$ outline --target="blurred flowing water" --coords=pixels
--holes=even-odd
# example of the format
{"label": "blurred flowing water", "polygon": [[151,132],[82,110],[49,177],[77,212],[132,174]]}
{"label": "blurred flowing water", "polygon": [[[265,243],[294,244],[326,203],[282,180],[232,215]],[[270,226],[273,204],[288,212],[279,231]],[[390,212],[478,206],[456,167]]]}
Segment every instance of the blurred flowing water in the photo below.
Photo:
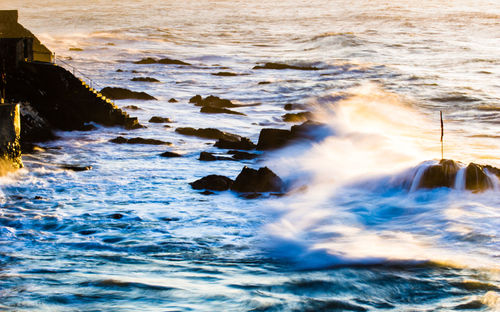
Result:
{"label": "blurred flowing water", "polygon": [[[141,110],[127,111],[149,127],[128,133],[122,129],[101,127],[89,132],[59,132],[60,140],[41,144],[46,151],[23,157],[26,168],[0,179],[0,311],[387,311],[500,310],[500,198],[498,188],[477,194],[458,188],[409,191],[397,182],[440,158],[439,110],[445,113],[445,158],[500,166],[500,7],[496,1],[317,1],[160,1],[144,0],[34,1],[0,0],[0,9],[20,9],[20,23],[35,33],[59,58],[72,65],[101,86],[118,86],[153,94],[159,101],[117,100],[118,107],[137,105]],[[261,127],[288,128],[293,124],[282,122],[285,103],[300,104],[331,127],[333,134],[316,143],[298,144],[262,156],[262,160],[203,162],[197,161],[200,151],[217,151],[210,141],[175,134],[175,127],[212,127],[246,136],[256,142]],[[188,183],[208,174],[223,174],[234,179],[244,165],[256,168],[266,164],[294,188],[286,197],[248,200],[229,192],[206,196],[191,189]],[[195,94],[214,95],[251,105],[237,109],[248,116],[200,114],[188,99]],[[118,145],[107,142],[118,135],[159,139],[172,142],[174,146]],[[317,71],[279,70],[253,70],[254,66],[268,61],[319,67]],[[166,57],[190,62],[192,66],[132,63],[145,57]],[[172,129],[147,122],[154,115],[173,118]],[[60,169],[59,164],[93,165],[92,171],[74,172]],[[158,157],[165,149],[183,153],[184,157],[171,159]],[[132,77],[155,77],[161,83],[131,82]],[[221,71],[234,72],[237,76],[214,76]]]}

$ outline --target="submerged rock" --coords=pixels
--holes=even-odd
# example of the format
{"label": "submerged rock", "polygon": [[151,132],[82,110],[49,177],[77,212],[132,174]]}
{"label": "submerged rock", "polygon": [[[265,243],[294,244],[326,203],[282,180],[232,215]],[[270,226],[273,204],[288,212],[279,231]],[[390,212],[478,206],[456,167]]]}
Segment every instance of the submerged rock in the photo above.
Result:
{"label": "submerged rock", "polygon": [[126,99],[150,100],[157,100],[156,98],[144,92],[138,92],[129,90],[124,88],[112,87],[105,87],[99,92],[108,98],[117,100]]}
{"label": "submerged rock", "polygon": [[251,153],[240,151],[235,150],[231,150],[227,152],[229,153],[227,154],[231,154],[233,159],[236,160],[249,160],[257,158],[260,155]]}
{"label": "submerged rock", "polygon": [[92,166],[85,166],[67,165],[61,165],[60,168],[67,170],[79,172],[83,171],[87,171],[92,169]]}
{"label": "submerged rock", "polygon": [[136,64],[165,64],[170,65],[168,64],[177,65],[191,65],[191,64],[178,60],[167,58],[158,59],[149,57],[147,57],[133,63]]}
{"label": "submerged rock", "polygon": [[217,114],[229,114],[246,116],[246,114],[239,112],[233,111],[225,108],[221,108],[208,106],[205,106],[200,109],[201,114],[202,113]]}
{"label": "submerged rock", "polygon": [[267,167],[260,168],[257,170],[249,168],[245,166],[240,173],[232,185],[231,190],[238,192],[258,193],[263,192],[281,192],[284,187],[283,181],[273,172]]}
{"label": "submerged rock", "polygon": [[255,149],[256,145],[247,138],[246,137],[242,137],[238,140],[227,140],[223,138],[219,139],[214,145],[214,146],[222,149],[226,149],[247,150],[251,150]]}
{"label": "submerged rock", "polygon": [[175,129],[176,132],[184,135],[200,137],[200,138],[213,139],[217,140],[220,139],[231,140],[235,141],[240,140],[241,136],[225,132],[219,130],[214,128],[201,128],[197,129],[190,127],[180,127]]}
{"label": "submerged rock", "polygon": [[172,145],[172,143],[154,139],[146,139],[138,137],[128,139],[120,136],[116,138],[109,141],[118,144],[139,144],[158,145]]}
{"label": "submerged rock", "polygon": [[229,190],[233,184],[233,180],[227,177],[219,175],[210,175],[200,179],[190,183],[190,184],[193,189],[200,190],[204,189],[207,190],[222,191]]}
{"label": "submerged rock", "polygon": [[168,151],[165,152],[159,155],[162,157],[173,158],[179,157],[182,157],[182,155],[174,152]]}
{"label": "submerged rock", "polygon": [[240,74],[229,72],[216,72],[218,73],[213,73],[210,75],[219,76],[224,76],[228,77],[233,76],[237,76]]}
{"label": "submerged rock", "polygon": [[171,100],[170,98],[168,102],[171,103],[177,103],[178,102],[175,98],[171,98]]}
{"label": "submerged rock", "polygon": [[170,123],[173,121],[170,118],[157,116],[154,116],[150,118],[149,122],[152,123]]}
{"label": "submerged rock", "polygon": [[137,106],[133,105],[129,105],[122,108],[125,108],[123,109],[138,110],[143,110]]}
{"label": "submerged rock", "polygon": [[302,66],[290,65],[281,63],[277,63],[269,62],[261,66],[259,65],[258,65],[252,68],[255,69],[265,69],[282,70],[287,69],[300,70],[304,70],[311,71],[320,70],[319,68],[311,66]]}
{"label": "submerged rock", "polygon": [[153,82],[155,83],[160,82],[158,79],[150,77],[135,77],[131,79],[131,81],[138,82]]}

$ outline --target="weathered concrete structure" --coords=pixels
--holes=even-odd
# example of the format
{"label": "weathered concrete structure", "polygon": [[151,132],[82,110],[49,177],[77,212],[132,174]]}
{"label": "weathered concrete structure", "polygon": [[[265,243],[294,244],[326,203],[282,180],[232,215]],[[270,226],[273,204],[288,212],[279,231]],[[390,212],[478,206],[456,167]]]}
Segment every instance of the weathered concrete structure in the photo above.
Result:
{"label": "weathered concrete structure", "polygon": [[0,176],[10,171],[23,167],[21,157],[20,134],[20,117],[19,104],[1,104],[0,107]]}
{"label": "weathered concrete structure", "polygon": [[[4,39],[21,38],[31,38],[32,41],[30,46],[26,41],[25,46],[29,49],[31,49],[32,59],[30,60],[44,62],[53,62],[53,53],[39,41],[33,33],[28,30],[18,23],[18,10],[0,10],[0,38]],[[26,51],[26,54],[29,54],[29,51]]]}

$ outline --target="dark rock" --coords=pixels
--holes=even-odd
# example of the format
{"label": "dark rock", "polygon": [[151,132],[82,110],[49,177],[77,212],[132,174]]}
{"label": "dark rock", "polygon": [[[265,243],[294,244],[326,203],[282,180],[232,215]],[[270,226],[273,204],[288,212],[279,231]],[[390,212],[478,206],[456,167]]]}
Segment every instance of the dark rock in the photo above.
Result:
{"label": "dark rock", "polygon": [[145,126],[141,125],[138,121],[137,117],[127,117],[125,121],[125,126],[124,124],[125,129],[130,130],[143,128],[147,128]]}
{"label": "dark rock", "polygon": [[265,150],[276,149],[285,146],[292,139],[292,135],[290,130],[286,130],[278,129],[266,128],[268,129],[262,129],[260,133],[258,142],[257,147],[258,150]]}
{"label": "dark rock", "polygon": [[201,161],[214,161],[218,158],[211,153],[205,152],[201,152],[199,158],[197,158]]}
{"label": "dark rock", "polygon": [[465,189],[476,192],[481,192],[492,187],[493,185],[490,179],[486,174],[484,170],[483,166],[474,163],[470,163],[466,168],[465,175]]}
{"label": "dark rock", "polygon": [[279,63],[275,63],[269,62],[270,63],[266,63],[262,66],[257,65],[252,69],[265,69],[282,70],[286,69],[303,70],[307,70],[311,71],[315,70],[319,70],[319,68],[310,66],[297,66]]}
{"label": "dark rock", "polygon": [[238,140],[227,140],[222,138],[217,141],[214,145],[216,147],[223,149],[228,149],[247,150],[251,150],[255,149],[256,145],[247,138],[243,137],[242,137]]}
{"label": "dark rock", "polygon": [[483,169],[488,171],[490,173],[496,175],[500,180],[500,169],[489,165],[485,165],[484,167],[483,165]]}
{"label": "dark rock", "polygon": [[167,58],[158,59],[149,57],[147,58],[143,58],[142,60],[134,62],[136,64],[164,64],[183,65],[191,65],[191,64],[178,60]]}
{"label": "dark rock", "polygon": [[294,108],[293,109],[293,104],[285,104],[284,109],[287,110],[293,110]]}
{"label": "dark rock", "polygon": [[106,87],[101,90],[101,94],[102,94],[108,98],[117,100],[126,99],[151,100],[156,100],[156,98],[144,92],[137,92],[129,90],[124,88]]}
{"label": "dark rock", "polygon": [[61,165],[60,168],[67,170],[79,172],[83,171],[87,171],[92,169],[92,166],[84,166],[66,165]]}
{"label": "dark rock", "polygon": [[224,108],[221,108],[209,106],[203,106],[200,110],[201,113],[219,114],[223,113],[228,114],[238,115],[247,116],[243,113],[234,111]]}
{"label": "dark rock", "polygon": [[250,192],[254,193],[267,192],[281,192],[284,186],[283,182],[276,174],[266,167],[260,168],[257,170],[249,168],[245,166],[237,177],[232,185],[231,190],[238,192]]}
{"label": "dark rock", "polygon": [[205,177],[191,183],[190,184],[193,189],[199,190],[204,189],[218,191],[224,191],[230,189],[233,183],[233,180],[227,177],[219,175],[210,175]]}
{"label": "dark rock", "polygon": [[196,129],[189,127],[180,127],[175,130],[178,133],[185,135],[194,136],[202,138],[212,139],[219,140],[217,139],[233,140],[235,141],[240,139],[241,137],[237,135],[221,131],[217,129],[213,128],[204,128]]}
{"label": "dark rock", "polygon": [[122,108],[133,110],[143,110],[137,106],[133,105],[129,105]]}
{"label": "dark rock", "polygon": [[177,103],[178,102],[175,98],[171,98],[171,100],[170,98],[168,102],[173,103]]}
{"label": "dark rock", "polygon": [[116,214],[112,214],[108,216],[113,219],[118,220],[123,218],[123,215],[119,213],[114,213]]}
{"label": "dark rock", "polygon": [[312,113],[310,112],[300,112],[298,113],[288,113],[282,116],[284,122],[304,122],[308,120],[312,117]]}
{"label": "dark rock", "polygon": [[131,81],[138,82],[161,82],[158,79],[150,77],[135,77],[131,79]]}
{"label": "dark rock", "polygon": [[240,197],[242,197],[246,199],[256,199],[262,197],[262,194],[260,193],[244,193],[246,194],[241,194]]}
{"label": "dark rock", "polygon": [[34,142],[54,139],[53,130],[81,130],[88,122],[94,122],[106,126],[121,126],[129,129],[141,127],[137,120],[129,117],[129,115],[117,107],[111,102],[99,97],[88,89],[79,79],[63,68],[49,63],[29,62],[20,63],[16,71],[7,73],[8,83],[6,93],[13,102],[21,102],[21,142]]}
{"label": "dark rock", "polygon": [[171,145],[172,143],[154,139],[146,139],[138,137],[129,139],[120,136],[116,138],[109,141],[118,144],[140,144],[159,145]]}
{"label": "dark rock", "polygon": [[232,158],[235,160],[249,160],[257,158],[260,155],[251,153],[240,151],[235,150],[231,150],[227,153],[233,155]]}
{"label": "dark rock", "polygon": [[117,69],[116,72],[125,72],[121,69]]}
{"label": "dark rock", "polygon": [[189,102],[193,103],[197,106],[206,106],[220,108],[229,108],[238,107],[238,105],[233,104],[230,100],[224,99],[218,98],[220,97],[210,95],[204,99],[199,95],[195,95],[197,96],[192,97]]}
{"label": "dark rock", "polygon": [[148,121],[151,123],[170,123],[173,121],[169,118],[156,116],[154,116]]}
{"label": "dark rock", "polygon": [[430,166],[425,170],[420,181],[419,188],[426,188],[449,187],[454,187],[455,179],[460,166],[452,160],[442,159],[439,164]]}
{"label": "dark rock", "polygon": [[219,72],[217,73],[212,73],[212,75],[217,76],[238,76],[238,74],[230,72]]}
{"label": "dark rock", "polygon": [[191,98],[190,97],[189,103],[194,103],[198,106],[201,106],[201,103],[203,99],[202,99],[201,95],[196,95]]}
{"label": "dark rock", "polygon": [[259,84],[257,85],[264,85],[271,84],[271,82],[269,81],[262,81],[257,83]]}
{"label": "dark rock", "polygon": [[79,52],[83,51],[83,49],[75,47],[72,47],[68,49],[70,50],[68,51],[72,51]]}
{"label": "dark rock", "polygon": [[227,160],[231,161],[235,160],[235,159],[231,157],[219,156],[215,156],[214,154],[206,152],[201,152],[199,158],[200,161],[210,161],[223,160]]}
{"label": "dark rock", "polygon": [[178,157],[182,157],[182,155],[174,152],[167,151],[159,155],[162,157],[173,158]]}

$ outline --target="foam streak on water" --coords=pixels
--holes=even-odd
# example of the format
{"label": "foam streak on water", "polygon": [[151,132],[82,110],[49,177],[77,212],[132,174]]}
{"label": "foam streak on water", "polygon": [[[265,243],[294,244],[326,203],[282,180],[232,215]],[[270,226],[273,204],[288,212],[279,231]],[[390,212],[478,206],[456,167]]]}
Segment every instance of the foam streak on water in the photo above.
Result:
{"label": "foam streak on water", "polygon": [[[423,169],[440,159],[439,110],[445,114],[445,158],[500,167],[499,135],[500,101],[500,8],[495,1],[324,1],[183,1],[123,0],[75,1],[51,0],[43,1],[0,1],[0,9],[20,9],[20,20],[63,60],[70,63],[101,86],[118,86],[153,94],[159,101],[116,101],[119,107],[134,105],[141,110],[126,110],[149,127],[131,132],[97,125],[97,131],[56,133],[62,139],[41,144],[47,150],[22,158],[26,168],[0,179],[0,311],[166,311],[374,311],[499,310],[500,211],[499,180],[488,172],[495,188],[479,194],[465,191],[464,169],[459,170],[454,189],[418,190]],[[329,127],[316,142],[302,142],[264,155],[261,160],[199,162],[200,151],[218,152],[212,141],[183,136],[173,131],[177,127],[214,128],[249,137],[256,143],[261,127],[288,128],[293,124],[282,122],[285,104],[300,104],[294,112],[307,110]],[[188,183],[208,174],[223,174],[234,179],[244,165],[256,167],[267,165],[284,179],[292,191],[287,196],[247,200],[229,192],[206,197],[191,189]],[[242,104],[256,104],[235,109],[247,116],[199,114],[199,108],[187,102],[195,94],[220,96]],[[172,142],[174,146],[118,145],[107,142],[118,135],[151,138]],[[254,65],[281,61],[292,65],[318,67],[318,71],[280,70],[253,70]],[[167,57],[188,62],[193,66],[132,63],[145,57]],[[92,171],[74,172],[60,169],[62,164],[93,165]],[[170,129],[147,121],[154,115],[174,119]],[[158,157],[166,149],[185,155],[179,159]],[[133,77],[154,77],[161,83],[132,82]],[[232,72],[236,76],[215,76],[220,72]]]}

